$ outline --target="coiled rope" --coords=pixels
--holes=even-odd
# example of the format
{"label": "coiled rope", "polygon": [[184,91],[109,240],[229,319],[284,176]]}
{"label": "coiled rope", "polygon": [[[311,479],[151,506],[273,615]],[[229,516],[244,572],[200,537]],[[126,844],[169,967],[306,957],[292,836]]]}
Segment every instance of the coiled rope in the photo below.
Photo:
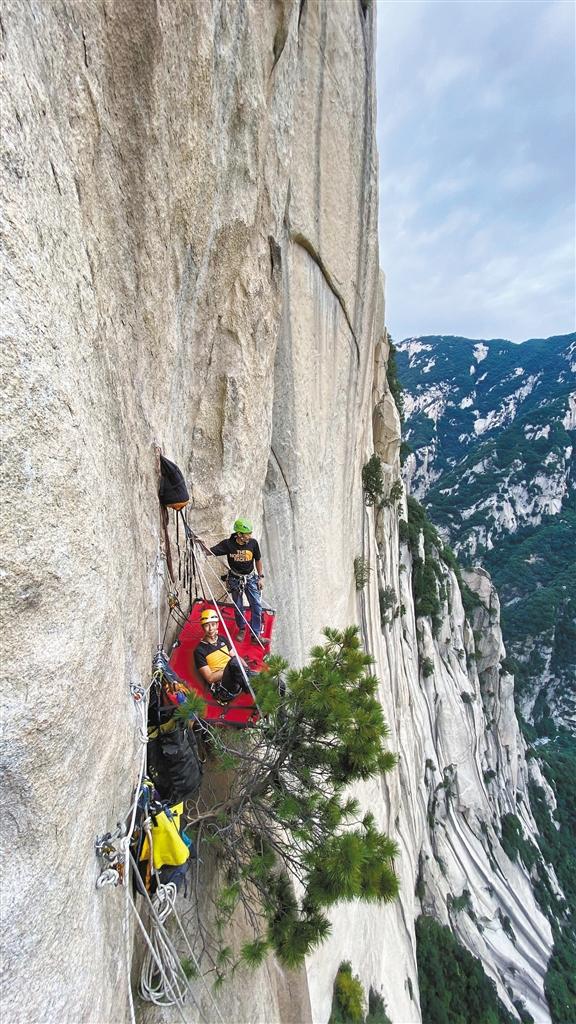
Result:
{"label": "coiled rope", "polygon": [[[193,951],[176,908],[177,888],[172,882],[165,885],[159,884],[153,899],[144,889],[142,893],[147,903],[152,920],[150,935],[146,932],[146,942],[148,951],[142,967],[140,983],[140,993],[144,999],[160,1006],[178,1005],[182,1017],[182,1005],[188,992],[203,1022],[207,1023],[182,966],[181,959],[165,927],[165,923],[170,916],[174,918],[183,937],[191,960],[198,972],[199,978],[221,1024],[226,1024],[200,969],[200,965]],[[139,920],[141,929],[146,930],[134,904],[133,908]],[[136,862],[131,854],[132,866],[137,870]]]}

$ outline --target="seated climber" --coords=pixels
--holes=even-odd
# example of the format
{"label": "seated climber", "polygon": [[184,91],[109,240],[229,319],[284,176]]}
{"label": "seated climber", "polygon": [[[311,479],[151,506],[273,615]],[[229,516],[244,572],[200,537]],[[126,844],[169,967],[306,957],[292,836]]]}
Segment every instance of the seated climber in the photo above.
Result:
{"label": "seated climber", "polygon": [[252,523],[243,517],[235,520],[231,536],[210,548],[211,553],[215,555],[226,555],[229,569],[228,578],[228,585],[235,608],[235,618],[238,629],[237,640],[241,642],[245,639],[245,620],[243,614],[243,595],[245,591],[251,610],[250,634],[254,642],[267,643],[265,638],[260,639],[262,620],[262,606],[260,594],[264,578],[262,560],[259,544],[252,536]]}
{"label": "seated climber", "polygon": [[201,611],[200,620],[204,635],[194,652],[194,661],[197,672],[210,689],[218,702],[224,704],[234,699],[241,691],[250,692],[244,673],[248,679],[254,674],[237,656],[233,656],[229,649],[227,640],[219,634],[219,617],[214,608]]}

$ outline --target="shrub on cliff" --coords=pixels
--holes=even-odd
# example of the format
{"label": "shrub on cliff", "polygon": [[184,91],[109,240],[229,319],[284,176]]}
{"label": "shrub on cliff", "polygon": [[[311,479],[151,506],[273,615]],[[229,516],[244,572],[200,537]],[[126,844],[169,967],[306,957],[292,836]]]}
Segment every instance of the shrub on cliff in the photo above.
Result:
{"label": "shrub on cliff", "polygon": [[402,423],[404,422],[404,392],[398,376],[397,359],[396,357],[397,349],[390,338],[390,344],[388,362],[386,372],[389,387],[393,397]]}
{"label": "shrub on cliff", "polygon": [[380,502],[383,498],[384,482],[381,459],[374,453],[362,469],[362,482],[364,494],[364,501],[367,506],[372,506]]}
{"label": "shrub on cliff", "polygon": [[[257,966],[271,950],[286,967],[294,967],[329,934],[330,924],[324,910],[342,900],[390,901],[396,897],[399,883],[392,863],[398,851],[394,842],[378,830],[372,813],[361,814],[357,801],[344,793],[349,784],[388,772],[395,765],[395,756],[383,748],[387,730],[376,694],[379,681],[369,671],[372,660],[360,647],[357,626],[340,631],[325,629],[325,643],[312,649],[310,662],[301,670],[288,670],[282,658],[271,656],[263,673],[252,681],[263,719],[256,731],[214,736],[215,753],[226,772],[228,791],[193,823],[200,848],[208,841],[222,866],[225,881],[218,896],[215,926],[211,934],[204,920],[198,921],[200,939],[218,977],[234,962]],[[236,954],[225,943],[232,917],[240,906],[255,936]],[[277,683],[285,676],[286,690],[280,697]]]}
{"label": "shrub on cliff", "polygon": [[365,996],[360,979],[352,973],[352,969],[350,963],[346,961],[340,965],[334,981],[333,998],[331,1013],[328,1024],[391,1024],[382,996],[371,987],[369,992],[367,1014],[364,1018]]}
{"label": "shrub on cliff", "polygon": [[363,1024],[364,1018],[364,992],[359,978],[352,974],[351,964],[345,960],[340,966],[334,981],[333,1004],[329,1024]]}

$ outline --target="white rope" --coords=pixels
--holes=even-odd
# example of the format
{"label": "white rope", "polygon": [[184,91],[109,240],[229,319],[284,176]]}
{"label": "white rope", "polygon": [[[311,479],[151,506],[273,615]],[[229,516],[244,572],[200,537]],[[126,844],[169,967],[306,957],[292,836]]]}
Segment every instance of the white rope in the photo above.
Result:
{"label": "white rope", "polygon": [[167,1006],[176,1005],[181,1019],[187,1024],[182,1005],[185,994],[183,990],[182,977],[177,976],[182,970],[177,954],[171,952],[162,932],[163,928],[162,922],[158,917],[157,924],[161,925],[154,930],[152,939],[148,933],[130,894],[129,901],[143,935],[147,948],[140,981],[140,994],[145,1001],[151,1002],[158,1006]]}
{"label": "white rope", "polygon": [[186,991],[182,978],[182,970],[179,957],[174,955],[164,937],[164,930],[160,928],[171,913],[177,887],[172,886],[159,886],[153,901],[157,916],[157,920],[153,922],[150,930],[148,948],[142,967],[139,988],[140,994],[144,1000],[158,1006],[181,1005],[185,998]]}
{"label": "white rope", "polygon": [[[124,903],[123,926],[127,990],[131,1024],[136,1024],[136,1019],[132,989],[131,973],[132,965],[130,938],[130,923],[129,916],[130,910],[129,861],[126,856],[126,849],[124,849]],[[129,846],[127,850],[129,856]]]}
{"label": "white rope", "polygon": [[[159,950],[168,951],[172,965],[171,970],[175,970],[174,964],[180,972],[181,978],[176,977],[176,993],[178,997],[173,1000],[179,1008],[184,999],[182,992],[183,987],[188,991],[204,1024],[207,1022],[183,969],[180,958],[166,930],[164,922],[174,910],[174,904],[176,896],[176,887],[172,882],[165,885],[159,884],[153,901],[145,889],[141,890],[147,902],[154,923],[153,932],[154,940],[156,931],[161,939],[158,946],[154,946],[154,941],[148,940],[147,946],[153,946],[155,951],[153,958],[158,965],[160,972],[165,964],[161,957],[159,963],[158,956]],[[174,979],[167,975],[167,983],[168,992],[164,994],[170,999],[170,987],[174,988]],[[173,1005],[170,1003],[156,1003],[156,1005]],[[157,995],[157,985],[153,985],[154,991]],[[193,962],[198,966],[195,956]],[[134,857],[131,862],[135,865]],[[140,920],[140,926],[144,927]],[[155,1002],[155,998],[149,1001]]]}
{"label": "white rope", "polygon": [[161,550],[159,545],[156,564],[156,585],[157,607],[157,647],[160,648],[162,643],[161,621],[160,602],[160,591],[161,585],[160,581],[165,584],[163,565]]}
{"label": "white rope", "polygon": [[261,717],[263,717],[256,698],[254,691],[250,683],[245,667],[232,639],[231,635],[222,615],[219,607],[214,597],[210,586],[198,564],[198,570],[202,577],[210,595],[219,619],[226,634],[229,643],[234,655],[238,660],[239,666],[248,690]]}
{"label": "white rope", "polygon": [[118,886],[120,879],[118,872],[115,868],[111,867],[104,870],[98,878],[96,882],[96,888],[99,889],[109,885]]}
{"label": "white rope", "polygon": [[[146,769],[147,757],[147,690],[138,684],[132,684],[131,692],[140,716],[138,734],[142,747],[139,770],[135,793],[130,809],[126,817],[129,821],[127,832],[121,825],[109,840],[110,848],[108,852],[109,867],[104,870],[96,882],[96,886],[99,890],[105,887],[123,885],[125,893],[124,908],[122,919],[127,990],[131,1024],[136,1024],[136,1019],[131,982],[131,966],[132,954],[130,940],[129,900],[130,894],[130,845],[135,827],[139,798]],[[117,840],[119,845],[118,855],[115,854],[113,845]]]}
{"label": "white rope", "polygon": [[144,777],[146,772],[147,756],[147,723],[148,705],[147,694],[142,698],[135,700],[136,705],[140,712],[139,737],[142,743],[142,753],[138,781],[133,802],[127,817],[130,817],[130,824],[125,837],[123,837],[122,845],[124,852],[125,875],[123,884],[127,885],[128,865],[126,858],[126,850],[129,855],[129,849],[135,826],[139,798]]}
{"label": "white rope", "polygon": [[[265,646],[248,621],[244,614],[243,607],[233,602],[239,613],[245,625],[249,630],[252,635],[262,649],[265,650]],[[209,561],[207,556],[205,556],[205,565],[220,583],[220,578]],[[198,566],[199,572],[201,572],[199,564]],[[261,603],[263,607],[262,597],[261,599]]]}
{"label": "white rope", "polygon": [[174,905],[173,911],[174,916],[187,947],[189,954],[198,972],[201,981],[216,1012],[218,1018],[223,1024],[227,1024],[222,1016],[203,975],[200,969],[200,965],[193,951],[180,918]]}
{"label": "white rope", "polygon": [[131,1024],[136,1024],[136,1020],[131,980],[132,952],[130,942],[129,902],[130,898],[130,846],[135,827],[139,799],[147,763],[147,694],[145,690],[144,693],[133,694],[137,706],[140,712],[141,718],[139,730],[139,737],[142,743],[142,753],[138,781],[131,810],[130,823],[127,833],[122,839],[120,843],[123,867],[123,882],[125,894],[123,925],[127,987]]}

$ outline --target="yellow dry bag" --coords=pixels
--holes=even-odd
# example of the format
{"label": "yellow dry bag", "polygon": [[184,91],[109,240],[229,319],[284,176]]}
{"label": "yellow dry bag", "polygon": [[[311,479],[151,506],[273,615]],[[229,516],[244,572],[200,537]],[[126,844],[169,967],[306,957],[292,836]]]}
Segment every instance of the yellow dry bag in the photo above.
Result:
{"label": "yellow dry bag", "polygon": [[[189,848],[181,837],[179,829],[180,817],[183,812],[183,803],[180,803],[151,816],[151,829],[153,864],[154,869],[158,870],[165,865],[174,866],[182,865],[188,860],[190,852]],[[150,842],[146,833],[139,860],[148,860],[150,856]]]}

